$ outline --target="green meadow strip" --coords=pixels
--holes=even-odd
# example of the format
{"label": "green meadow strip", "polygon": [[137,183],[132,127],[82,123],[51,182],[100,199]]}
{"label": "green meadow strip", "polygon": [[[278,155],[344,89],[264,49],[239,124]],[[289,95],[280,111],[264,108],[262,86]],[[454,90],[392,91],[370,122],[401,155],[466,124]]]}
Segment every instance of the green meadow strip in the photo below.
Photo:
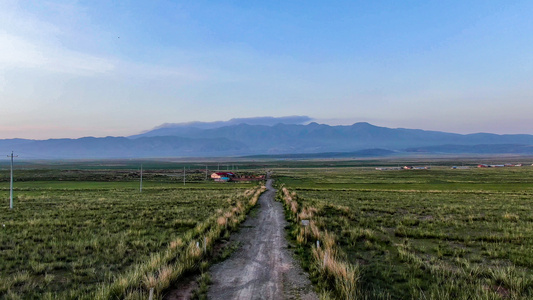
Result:
{"label": "green meadow strip", "polygon": [[[8,206],[0,207],[0,299],[117,299],[143,297],[154,287],[155,299],[161,298],[166,288],[188,272],[194,272],[202,262],[208,260],[216,240],[232,231],[245,217],[248,210],[254,205],[262,189],[255,185],[222,185],[217,189],[211,187],[196,189],[147,187],[142,193],[125,187],[123,182],[106,183],[110,188],[105,190],[93,189],[101,184],[80,182],[88,189],[77,190],[78,183],[62,182],[63,189],[56,189],[54,184],[43,184],[34,191],[15,191],[15,208],[11,211]],[[0,189],[0,196],[5,195]]]}

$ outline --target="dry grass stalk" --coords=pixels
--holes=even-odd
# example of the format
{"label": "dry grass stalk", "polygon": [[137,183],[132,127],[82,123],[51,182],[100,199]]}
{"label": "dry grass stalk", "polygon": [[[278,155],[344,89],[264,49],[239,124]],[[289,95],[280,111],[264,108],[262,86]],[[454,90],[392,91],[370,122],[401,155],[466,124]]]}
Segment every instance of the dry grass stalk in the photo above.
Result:
{"label": "dry grass stalk", "polygon": [[197,242],[193,240],[193,241],[190,242],[187,249],[187,253],[190,258],[198,258],[200,257],[202,253],[201,248],[197,246]]}
{"label": "dry grass stalk", "polygon": [[333,234],[326,231],[324,232],[326,233],[322,234],[322,242],[325,248],[328,249],[332,249],[336,248],[335,245],[335,238]]}
{"label": "dry grass stalk", "polygon": [[291,211],[295,214],[299,213],[298,212],[298,203],[296,201],[292,201],[290,205]]}
{"label": "dry grass stalk", "polygon": [[172,268],[168,266],[165,266],[159,270],[157,286],[157,291],[162,291],[169,286],[173,276],[173,272]]}
{"label": "dry grass stalk", "polygon": [[309,231],[312,235],[314,239],[319,240],[321,238],[321,234],[319,229],[314,220],[310,220],[309,229],[310,229]]}
{"label": "dry grass stalk", "polygon": [[148,275],[145,275],[143,279],[143,283],[146,288],[149,289],[154,288],[157,284],[157,278],[152,274]]}
{"label": "dry grass stalk", "polygon": [[300,230],[300,231],[296,239],[298,244],[304,244],[306,242],[306,238],[304,234],[304,230]]}

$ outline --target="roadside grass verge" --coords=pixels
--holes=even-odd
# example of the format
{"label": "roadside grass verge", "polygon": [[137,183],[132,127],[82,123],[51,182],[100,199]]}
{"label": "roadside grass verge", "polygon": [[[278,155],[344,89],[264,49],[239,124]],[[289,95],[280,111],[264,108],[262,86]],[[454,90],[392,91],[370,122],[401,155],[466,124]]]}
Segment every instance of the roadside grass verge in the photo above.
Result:
{"label": "roadside grass verge", "polygon": [[[88,299],[145,299],[152,288],[154,292],[154,299],[162,299],[165,291],[172,284],[185,274],[203,269],[207,265],[213,250],[214,243],[223,236],[236,229],[241,222],[245,219],[248,212],[257,202],[260,195],[265,191],[266,187],[263,186],[248,190],[234,198],[231,207],[225,210],[219,210],[216,215],[197,225],[193,230],[188,232],[182,237],[173,240],[165,251],[152,254],[149,261],[137,265],[130,271],[115,279],[111,284],[105,285],[95,294],[91,295]],[[205,274],[201,288],[205,288],[208,279]]]}
{"label": "roadside grass verge", "polygon": [[[358,295],[358,291],[359,269],[357,265],[351,265],[345,261],[343,252],[336,244],[336,237],[322,228],[316,221],[315,215],[319,212],[317,208],[304,206],[298,202],[296,193],[291,193],[286,187],[280,187],[277,198],[283,202],[289,221],[293,224],[291,232],[297,243],[299,252],[311,254],[306,260],[304,266],[310,273],[312,281],[320,288],[321,298],[355,299]],[[303,220],[309,223],[306,226],[300,225]]]}
{"label": "roadside grass verge", "polygon": [[[530,212],[533,207],[533,168],[492,171],[469,170],[457,172],[438,170],[421,173],[409,172],[385,173],[365,170],[299,171],[285,175],[288,181],[278,180],[287,187],[279,192],[278,198],[284,201],[288,218],[293,223],[289,231],[297,244],[296,252],[325,299],[346,299],[343,284],[350,281],[333,280],[319,272],[330,258],[325,255],[329,236],[334,238],[335,248],[333,257],[348,266],[343,270],[355,269],[355,292],[350,299],[533,299],[533,217]],[[345,183],[334,187],[322,188],[321,182],[337,180]],[[301,219],[311,220],[306,228],[301,225]],[[419,190],[407,181],[425,186]],[[320,240],[321,252],[316,246],[316,240]],[[362,189],[359,181],[366,182],[366,188]],[[341,278],[346,278],[343,272],[338,272]]]}

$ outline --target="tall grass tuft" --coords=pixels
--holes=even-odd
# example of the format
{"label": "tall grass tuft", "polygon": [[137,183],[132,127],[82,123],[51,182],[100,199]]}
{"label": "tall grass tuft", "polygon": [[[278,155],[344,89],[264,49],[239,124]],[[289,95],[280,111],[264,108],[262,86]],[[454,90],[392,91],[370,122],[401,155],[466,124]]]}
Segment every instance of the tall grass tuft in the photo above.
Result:
{"label": "tall grass tuft", "polygon": [[[342,255],[340,248],[336,244],[336,240],[333,234],[325,230],[321,230],[315,217],[320,211],[315,207],[306,207],[298,204],[297,200],[297,196],[295,192],[290,192],[287,188],[282,187],[280,197],[295,224],[299,226],[296,235],[296,241],[302,247],[311,247],[313,269],[317,270],[318,276],[321,281],[331,283],[328,285],[334,288],[331,292],[327,286],[322,286],[321,299],[330,299],[334,298],[343,299],[356,299],[359,295],[359,289],[358,284],[360,276],[360,271],[359,266],[348,263],[341,259]],[[299,225],[301,220],[309,220],[308,228]]]}

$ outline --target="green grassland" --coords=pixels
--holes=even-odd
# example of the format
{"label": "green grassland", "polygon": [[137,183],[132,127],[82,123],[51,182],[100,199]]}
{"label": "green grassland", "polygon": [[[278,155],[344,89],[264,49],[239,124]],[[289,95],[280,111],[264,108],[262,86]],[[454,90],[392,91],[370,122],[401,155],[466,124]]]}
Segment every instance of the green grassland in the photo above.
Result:
{"label": "green grassland", "polygon": [[533,299],[533,167],[517,167],[485,169],[452,170],[447,167],[434,167],[430,170],[379,171],[369,168],[357,168],[278,170],[277,181],[293,192],[291,199],[298,203],[298,208],[293,208],[295,224],[298,220],[296,213],[310,217],[323,234],[306,235],[306,240],[299,229],[293,229],[295,240],[300,233],[298,252],[302,256],[304,264],[314,275],[315,282],[333,298],[343,298],[342,287],[336,290],[331,287],[342,281],[330,280],[330,286],[323,285],[328,276],[320,275],[322,266],[314,266],[310,258],[316,251],[315,240],[333,236],[338,250],[338,260],[347,263],[356,274],[356,286],[350,295],[361,299]]}
{"label": "green grassland", "polygon": [[[154,253],[170,253],[168,249],[173,250],[180,255],[184,252],[188,242],[199,238],[200,231],[213,231],[212,225],[218,217],[238,206],[244,190],[256,187],[258,183],[216,184],[205,180],[205,173],[195,177],[193,172],[188,171],[187,183],[183,185],[182,178],[177,179],[158,172],[146,172],[142,194],[139,190],[138,172],[134,170],[119,171],[103,170],[36,170],[28,169],[16,171],[14,210],[9,210],[9,173],[5,170],[0,173],[0,298],[13,299],[36,299],[49,298],[66,299],[91,298],[106,285],[110,285],[138,266],[154,260]],[[152,264],[147,270],[156,270],[158,266]],[[205,254],[194,254],[198,257]]]}

